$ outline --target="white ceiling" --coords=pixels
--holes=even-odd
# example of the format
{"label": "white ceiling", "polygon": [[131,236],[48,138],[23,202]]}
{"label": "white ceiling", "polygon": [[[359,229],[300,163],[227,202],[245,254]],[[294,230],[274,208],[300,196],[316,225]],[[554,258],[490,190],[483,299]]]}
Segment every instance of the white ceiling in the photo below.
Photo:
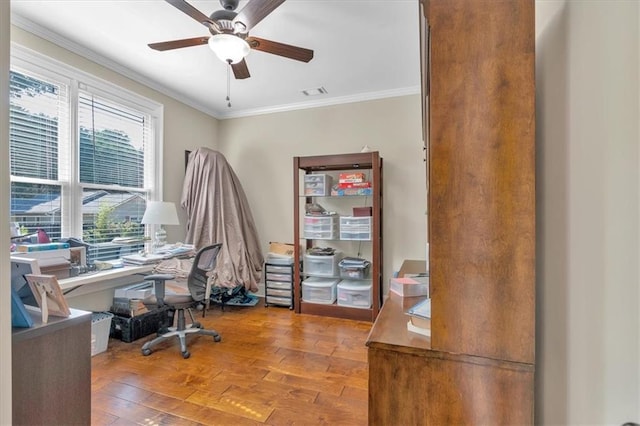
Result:
{"label": "white ceiling", "polygon": [[[208,29],[163,0],[11,0],[12,23],[156,89],[218,118],[237,117],[277,111],[419,93],[420,72],[419,67],[418,0],[288,0],[252,29],[250,35],[314,50],[314,57],[309,64],[254,50],[245,58],[252,77],[236,81],[231,73],[231,108],[226,107],[227,65],[220,61],[206,45],[161,52],[150,49],[148,43],[210,35]],[[190,0],[190,4],[206,15],[222,8],[218,0]],[[304,96],[300,91],[321,86],[327,90],[327,94],[311,97]],[[237,11],[244,7],[248,1],[241,1]]]}

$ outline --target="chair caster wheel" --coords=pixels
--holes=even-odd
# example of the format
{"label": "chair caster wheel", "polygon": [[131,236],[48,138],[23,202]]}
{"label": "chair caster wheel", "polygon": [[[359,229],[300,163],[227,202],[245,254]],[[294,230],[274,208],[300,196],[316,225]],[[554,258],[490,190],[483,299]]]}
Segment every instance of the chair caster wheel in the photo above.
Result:
{"label": "chair caster wheel", "polygon": [[147,348],[143,349],[142,348],[142,352],[143,356],[149,356],[152,352],[152,350]]}
{"label": "chair caster wheel", "polygon": [[214,338],[213,338],[215,342],[220,342],[221,340],[221,336],[217,335],[218,336],[214,336]]}
{"label": "chair caster wheel", "polygon": [[184,359],[188,359],[190,356],[190,352],[188,351],[184,351],[183,353],[182,351],[182,355]]}
{"label": "chair caster wheel", "polygon": [[197,322],[194,322],[192,326],[192,328],[202,328],[202,327],[201,323]]}

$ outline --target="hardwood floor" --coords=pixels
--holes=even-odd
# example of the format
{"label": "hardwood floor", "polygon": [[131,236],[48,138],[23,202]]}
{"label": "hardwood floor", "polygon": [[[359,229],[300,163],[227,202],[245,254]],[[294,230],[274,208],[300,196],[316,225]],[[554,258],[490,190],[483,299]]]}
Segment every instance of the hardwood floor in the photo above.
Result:
{"label": "hardwood floor", "polygon": [[298,314],[286,308],[274,307],[265,308],[262,302],[254,307],[225,307],[224,313],[218,306],[212,307],[205,318],[199,318],[205,327],[217,330],[223,339],[217,344],[208,336],[189,337],[188,345],[192,357],[183,360],[176,338],[146,357],[141,355],[140,348],[152,335],[127,344],[110,338],[108,350],[92,358],[92,425],[99,425],[336,425],[367,425],[368,377],[366,339],[372,323]]}

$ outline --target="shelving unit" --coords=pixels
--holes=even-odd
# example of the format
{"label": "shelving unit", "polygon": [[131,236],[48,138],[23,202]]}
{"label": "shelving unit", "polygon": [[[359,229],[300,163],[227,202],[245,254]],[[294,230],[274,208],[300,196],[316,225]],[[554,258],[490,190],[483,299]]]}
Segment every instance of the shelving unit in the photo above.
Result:
{"label": "shelving unit", "polygon": [[[294,255],[294,305],[296,313],[302,313],[368,321],[375,321],[381,306],[382,274],[382,160],[378,152],[359,153],[301,157],[294,157],[294,240],[299,246]],[[342,251],[345,256],[357,256],[366,250],[365,258],[371,262],[368,280],[372,281],[372,302],[370,308],[341,306],[336,303],[328,304],[306,302],[302,300],[302,281],[307,276],[301,268],[302,255],[308,248],[325,245]],[[328,203],[343,217],[352,216],[352,207],[372,207],[370,240],[357,240],[350,234],[348,239],[340,239],[340,232],[329,234],[330,239],[321,239],[305,238],[303,230],[305,207],[307,203]],[[364,172],[372,185],[372,195],[353,195],[331,196],[327,190],[327,182],[320,177],[318,181],[319,192],[304,194],[304,177],[313,174],[331,175],[349,171]]]}
{"label": "shelving unit", "polygon": [[293,265],[265,262],[265,306],[275,305],[276,306],[286,306],[293,310],[293,277],[294,269]]}

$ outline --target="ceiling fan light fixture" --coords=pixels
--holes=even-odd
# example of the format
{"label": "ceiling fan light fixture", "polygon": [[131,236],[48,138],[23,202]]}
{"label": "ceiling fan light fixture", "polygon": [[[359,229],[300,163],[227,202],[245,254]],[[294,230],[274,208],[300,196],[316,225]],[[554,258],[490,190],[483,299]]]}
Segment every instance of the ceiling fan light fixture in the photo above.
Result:
{"label": "ceiling fan light fixture", "polygon": [[208,43],[211,49],[219,59],[226,63],[236,64],[249,54],[250,48],[249,44],[243,39],[235,35],[223,33],[224,34],[216,34],[209,38]]}

